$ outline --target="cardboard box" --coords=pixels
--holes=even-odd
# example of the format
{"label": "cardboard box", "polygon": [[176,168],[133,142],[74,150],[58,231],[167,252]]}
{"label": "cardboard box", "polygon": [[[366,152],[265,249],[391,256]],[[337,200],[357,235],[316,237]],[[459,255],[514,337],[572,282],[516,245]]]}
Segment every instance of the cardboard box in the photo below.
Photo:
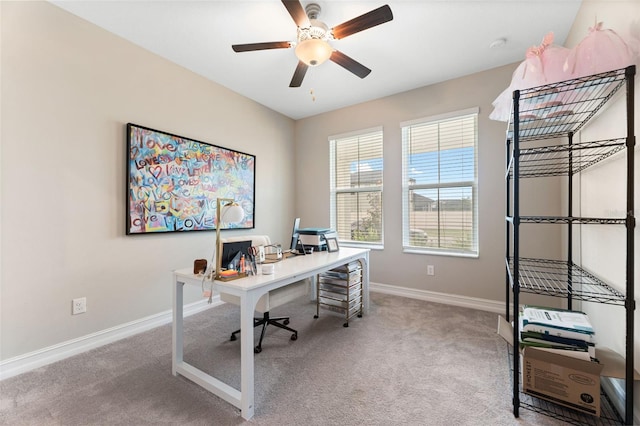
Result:
{"label": "cardboard box", "polygon": [[[565,356],[556,352],[534,347],[525,347],[522,352],[521,375],[523,392],[528,394],[596,416],[600,416],[600,376],[603,368],[602,364],[569,356],[577,354],[569,350]],[[499,317],[498,332],[505,340],[513,346],[513,328],[503,317]]]}
{"label": "cardboard box", "polygon": [[522,381],[523,391],[528,394],[596,416],[600,416],[600,376],[603,366],[597,362],[586,361],[546,351],[533,347],[525,347],[522,356]]}
{"label": "cardboard box", "polygon": [[[624,380],[626,376],[625,363],[625,358],[616,352],[606,347],[600,346],[596,346],[595,351],[596,357],[602,366],[601,376],[622,379]],[[513,347],[513,330],[512,325],[505,320],[503,316],[499,316],[498,321],[498,334]],[[581,359],[588,359],[586,353],[574,351],[566,352],[562,351],[568,356],[572,356]],[[640,372],[634,369],[634,381],[640,380]],[[559,350],[538,348],[536,349],[552,352],[557,352]]]}
{"label": "cardboard box", "polygon": [[[526,393],[585,412],[600,416],[600,376],[625,379],[625,359],[617,353],[605,347],[596,346],[596,357],[599,363],[577,358],[582,356],[586,353],[574,351],[560,352],[567,355],[560,355],[558,350],[529,347],[522,351],[520,370],[524,378],[521,382]],[[513,347],[513,326],[500,315],[498,321],[498,334]],[[527,358],[530,363],[530,368],[538,368],[541,379],[537,382],[532,379],[533,385],[525,386],[528,379],[525,368]],[[581,386],[579,382],[584,382],[584,392],[577,393],[576,389]],[[640,380],[640,373],[635,369],[634,374],[634,380]],[[588,395],[594,398],[593,407],[589,407],[588,401],[592,399]],[[562,393],[559,389],[570,388]],[[557,370],[553,365],[564,370]],[[546,371],[550,376],[544,376]],[[593,379],[593,386],[589,381]],[[567,396],[560,397],[560,393]]]}

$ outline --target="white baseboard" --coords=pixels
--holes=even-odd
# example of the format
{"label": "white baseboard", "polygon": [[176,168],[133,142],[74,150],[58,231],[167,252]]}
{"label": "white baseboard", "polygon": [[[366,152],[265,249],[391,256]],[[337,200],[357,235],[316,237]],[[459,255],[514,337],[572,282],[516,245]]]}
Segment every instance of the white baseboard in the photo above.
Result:
{"label": "white baseboard", "polygon": [[[172,322],[172,309],[157,314],[74,339],[12,358],[0,362],[0,381],[44,366],[107,344]],[[184,317],[192,315],[221,304],[220,298],[217,294],[210,305],[206,299],[185,305],[184,310]]]}
{"label": "white baseboard", "polygon": [[502,301],[497,301],[449,294],[409,288],[389,285],[385,284],[370,282],[370,291],[399,296],[449,305],[498,313],[503,313],[505,310],[505,303]]}
{"label": "white baseboard", "polygon": [[[12,358],[0,362],[0,381],[44,366],[101,346],[172,322],[172,309],[164,312],[97,332]],[[371,282],[370,287],[371,291],[446,304],[493,312],[502,312],[504,308],[504,303],[500,302],[407,288]],[[212,305],[203,300],[185,305],[184,310],[185,317],[224,303],[220,301],[219,295],[215,295]]]}

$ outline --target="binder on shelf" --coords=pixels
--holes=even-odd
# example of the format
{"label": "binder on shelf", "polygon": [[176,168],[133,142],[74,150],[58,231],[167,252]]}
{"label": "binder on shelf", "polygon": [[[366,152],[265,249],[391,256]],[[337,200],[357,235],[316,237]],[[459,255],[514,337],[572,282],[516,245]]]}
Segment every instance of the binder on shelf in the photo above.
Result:
{"label": "binder on shelf", "polygon": [[[578,352],[585,354],[585,359],[590,360],[591,358],[596,359],[596,351],[594,345],[572,345],[555,343],[541,339],[526,339],[521,337],[520,344],[520,348],[523,349],[526,347],[534,347],[540,349],[544,349],[559,354],[569,356],[574,356],[573,353]],[[579,357],[581,355],[574,355]]]}
{"label": "binder on shelf", "polygon": [[586,341],[587,340],[566,338],[549,334],[539,333],[535,332],[521,331],[521,341],[526,343],[527,342],[536,342],[540,341],[544,343],[552,345],[553,344],[560,346],[564,345],[571,346],[576,346],[586,348],[589,346],[594,346],[594,342]]}
{"label": "binder on shelf", "polygon": [[521,315],[521,330],[546,334],[572,339],[584,340],[588,342],[595,343],[594,330],[587,316],[584,312],[544,307],[525,306]]}
{"label": "binder on shelf", "polygon": [[524,327],[528,328],[524,331],[533,331],[562,337],[566,337],[572,339],[582,339],[587,342],[595,344],[596,343],[596,339],[594,334],[586,333],[581,332],[542,326],[538,325],[529,324],[524,326]]}

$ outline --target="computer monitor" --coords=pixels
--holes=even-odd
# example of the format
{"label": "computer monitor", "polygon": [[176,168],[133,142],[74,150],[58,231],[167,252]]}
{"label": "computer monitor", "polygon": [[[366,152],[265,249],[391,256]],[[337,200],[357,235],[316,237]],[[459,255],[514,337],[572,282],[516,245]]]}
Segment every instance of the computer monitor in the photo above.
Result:
{"label": "computer monitor", "polygon": [[[246,241],[228,242],[223,243],[223,247],[221,259],[221,267],[224,269],[228,269],[230,263],[238,253],[244,254],[248,258],[249,249],[251,246],[251,240]],[[234,268],[238,267],[234,264]]]}
{"label": "computer monitor", "polygon": [[300,222],[300,218],[295,218],[294,223],[292,231],[292,236],[291,241],[290,248],[293,252],[297,250],[298,241],[299,237],[299,233],[298,231]]}

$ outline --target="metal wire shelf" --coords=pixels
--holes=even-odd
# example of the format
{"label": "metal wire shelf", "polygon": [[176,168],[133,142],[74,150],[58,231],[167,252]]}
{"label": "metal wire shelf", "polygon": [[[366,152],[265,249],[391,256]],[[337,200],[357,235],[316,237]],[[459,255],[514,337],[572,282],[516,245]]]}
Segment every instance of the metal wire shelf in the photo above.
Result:
{"label": "metal wire shelf", "polygon": [[[575,133],[583,127],[625,83],[625,68],[529,89],[519,91],[518,109],[519,109],[518,131],[520,143],[524,142],[543,139],[564,137],[569,133]],[[513,112],[507,130],[507,138],[512,140],[514,131]]]}
{"label": "metal wire shelf", "polygon": [[[633,186],[634,178],[634,154],[635,138],[633,121],[634,87],[636,68],[633,64],[626,68],[514,92],[512,107],[506,133],[506,146],[507,162],[505,175],[506,185],[506,270],[506,317],[510,316],[511,292],[513,296],[513,313],[518,311],[520,292],[564,298],[571,310],[573,300],[616,305],[625,307],[626,329],[624,423],[632,424],[634,393],[633,381],[634,315],[635,303],[632,267],[634,254],[633,231],[635,227]],[[626,296],[579,266],[573,264],[573,224],[627,225],[626,259],[627,265]],[[573,175],[625,151],[627,198],[626,217],[590,218],[574,217],[572,213],[574,185]],[[566,216],[523,216],[520,210],[520,178],[544,177],[549,176],[568,177]],[[518,257],[515,261],[511,256],[520,254],[520,224],[541,223],[566,224],[567,239],[566,261]],[[618,127],[624,138],[585,142],[574,141],[575,134],[594,118],[614,96],[626,94],[626,128]],[[554,404],[538,403],[537,398],[523,395],[518,376],[512,379],[514,416],[518,418],[518,408],[522,407],[560,419],[572,424],[622,424],[616,412],[611,422],[588,417],[576,419],[554,409]],[[512,369],[517,370],[519,355],[517,351],[512,355]],[[542,146],[544,139],[549,146]]]}
{"label": "metal wire shelf", "polygon": [[520,216],[520,223],[542,223],[565,224],[590,224],[613,225],[626,225],[626,218],[599,218],[577,217],[573,216],[569,217],[565,216]]}
{"label": "metal wire shelf", "polygon": [[[569,176],[580,172],[604,160],[625,149],[626,142],[624,138],[579,143],[529,148],[520,150],[519,165],[519,178],[526,178],[560,176]],[[509,176],[513,178],[513,162],[510,162]]]}
{"label": "metal wire shelf", "polygon": [[[573,300],[578,300],[616,305],[625,306],[626,296],[619,291],[605,283],[597,277],[579,266],[566,261],[532,258],[519,258],[519,291],[524,292],[559,297],[566,297],[570,295]],[[514,284],[512,275],[513,267],[513,258],[509,258],[507,266],[512,289]]]}

